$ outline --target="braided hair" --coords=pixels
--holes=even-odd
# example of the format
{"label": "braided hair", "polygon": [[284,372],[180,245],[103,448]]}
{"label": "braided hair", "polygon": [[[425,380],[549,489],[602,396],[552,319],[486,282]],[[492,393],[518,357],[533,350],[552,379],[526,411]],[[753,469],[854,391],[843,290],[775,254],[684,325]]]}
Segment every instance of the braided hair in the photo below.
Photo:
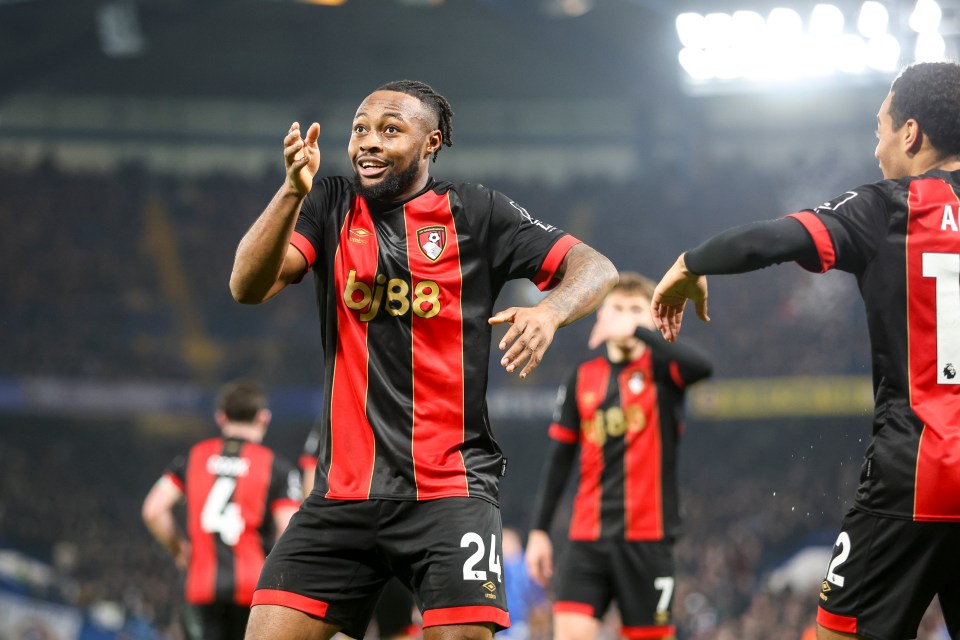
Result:
{"label": "braided hair", "polygon": [[[393,91],[403,93],[415,97],[430,108],[437,117],[438,123],[437,127],[440,131],[442,139],[442,145],[452,146],[453,142],[452,138],[453,126],[452,122],[453,112],[450,104],[446,98],[438,93],[429,85],[423,82],[411,80],[400,80],[387,83],[376,89],[380,91]],[[435,162],[440,149],[433,154],[433,161]]]}

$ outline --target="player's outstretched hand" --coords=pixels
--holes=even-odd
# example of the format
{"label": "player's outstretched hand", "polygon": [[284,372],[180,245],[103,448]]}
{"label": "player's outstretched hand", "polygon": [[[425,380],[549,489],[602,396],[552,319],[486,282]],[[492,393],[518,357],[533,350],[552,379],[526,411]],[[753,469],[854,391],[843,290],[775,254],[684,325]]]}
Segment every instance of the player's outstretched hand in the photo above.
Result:
{"label": "player's outstretched hand", "polygon": [[304,196],[311,190],[314,178],[318,171],[320,163],[320,151],[317,143],[320,129],[318,122],[311,124],[307,131],[305,139],[301,137],[300,124],[297,122],[293,122],[284,140],[284,155],[286,167],[287,183],[290,189],[299,196]]}
{"label": "player's outstretched hand", "polygon": [[552,543],[547,532],[540,530],[534,529],[529,532],[525,553],[525,561],[529,576],[539,585],[546,588],[553,574],[553,554]]}
{"label": "player's outstretched hand", "polygon": [[512,372],[525,363],[518,376],[523,379],[539,365],[547,349],[552,342],[554,335],[562,320],[554,311],[542,304],[534,307],[512,307],[499,312],[488,320],[489,324],[494,325],[508,323],[512,325],[499,343],[499,350],[507,350],[500,362],[508,372]]}
{"label": "player's outstretched hand", "polygon": [[667,341],[671,342],[675,341],[679,333],[687,300],[693,300],[698,317],[705,322],[710,321],[707,311],[708,290],[706,277],[691,273],[686,268],[682,253],[675,263],[666,273],[657,286],[652,298],[651,310],[655,326]]}

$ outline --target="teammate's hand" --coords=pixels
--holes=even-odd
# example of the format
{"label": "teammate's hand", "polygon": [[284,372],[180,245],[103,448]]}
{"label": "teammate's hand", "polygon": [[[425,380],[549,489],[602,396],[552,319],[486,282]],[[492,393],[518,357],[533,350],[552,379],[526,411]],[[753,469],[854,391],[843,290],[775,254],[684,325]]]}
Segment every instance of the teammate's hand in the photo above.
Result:
{"label": "teammate's hand", "polygon": [[304,196],[310,192],[314,178],[318,172],[320,161],[320,152],[317,142],[319,135],[320,128],[318,123],[311,124],[307,131],[305,139],[301,137],[300,126],[299,122],[293,122],[284,141],[284,155],[286,167],[286,181],[289,188],[300,197]]}
{"label": "teammate's hand", "polygon": [[697,315],[705,322],[710,321],[707,311],[708,290],[706,277],[693,274],[686,269],[682,253],[675,263],[666,273],[657,286],[652,298],[651,311],[655,326],[667,341],[672,342],[676,340],[682,323],[683,313],[687,300],[694,302]]}
{"label": "teammate's hand", "polygon": [[191,552],[191,544],[185,539],[181,538],[178,543],[179,545],[177,551],[174,556],[175,564],[179,569],[186,570],[188,566]]}
{"label": "teammate's hand", "polygon": [[494,325],[508,323],[512,325],[499,343],[499,350],[508,349],[500,362],[507,372],[512,372],[525,363],[519,375],[522,380],[539,365],[546,350],[552,342],[554,335],[562,320],[555,312],[545,305],[539,305],[534,307],[512,307],[499,312],[488,320],[489,324]]}
{"label": "teammate's hand", "polygon": [[525,560],[528,573],[533,580],[545,589],[553,575],[553,554],[552,543],[547,532],[534,529],[529,532],[525,555]]}

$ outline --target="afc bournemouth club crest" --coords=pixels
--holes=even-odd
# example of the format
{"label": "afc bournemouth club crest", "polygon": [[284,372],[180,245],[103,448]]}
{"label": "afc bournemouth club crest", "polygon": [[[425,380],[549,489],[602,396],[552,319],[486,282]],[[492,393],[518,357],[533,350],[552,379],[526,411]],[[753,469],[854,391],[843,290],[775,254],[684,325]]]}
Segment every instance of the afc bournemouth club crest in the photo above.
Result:
{"label": "afc bournemouth club crest", "polygon": [[436,261],[442,254],[445,247],[446,239],[446,230],[444,226],[430,226],[418,230],[417,235],[418,245],[421,251],[426,257],[432,261]]}

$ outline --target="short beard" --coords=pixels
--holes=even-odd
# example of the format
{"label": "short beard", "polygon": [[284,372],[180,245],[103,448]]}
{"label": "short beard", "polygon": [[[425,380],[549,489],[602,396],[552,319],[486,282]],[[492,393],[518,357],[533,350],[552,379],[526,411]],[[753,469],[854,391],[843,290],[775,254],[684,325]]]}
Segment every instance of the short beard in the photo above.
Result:
{"label": "short beard", "polygon": [[413,160],[407,168],[397,173],[390,173],[380,181],[369,187],[362,184],[359,174],[355,171],[353,182],[356,192],[368,201],[375,201],[388,203],[396,201],[417,179],[419,172],[419,163]]}

